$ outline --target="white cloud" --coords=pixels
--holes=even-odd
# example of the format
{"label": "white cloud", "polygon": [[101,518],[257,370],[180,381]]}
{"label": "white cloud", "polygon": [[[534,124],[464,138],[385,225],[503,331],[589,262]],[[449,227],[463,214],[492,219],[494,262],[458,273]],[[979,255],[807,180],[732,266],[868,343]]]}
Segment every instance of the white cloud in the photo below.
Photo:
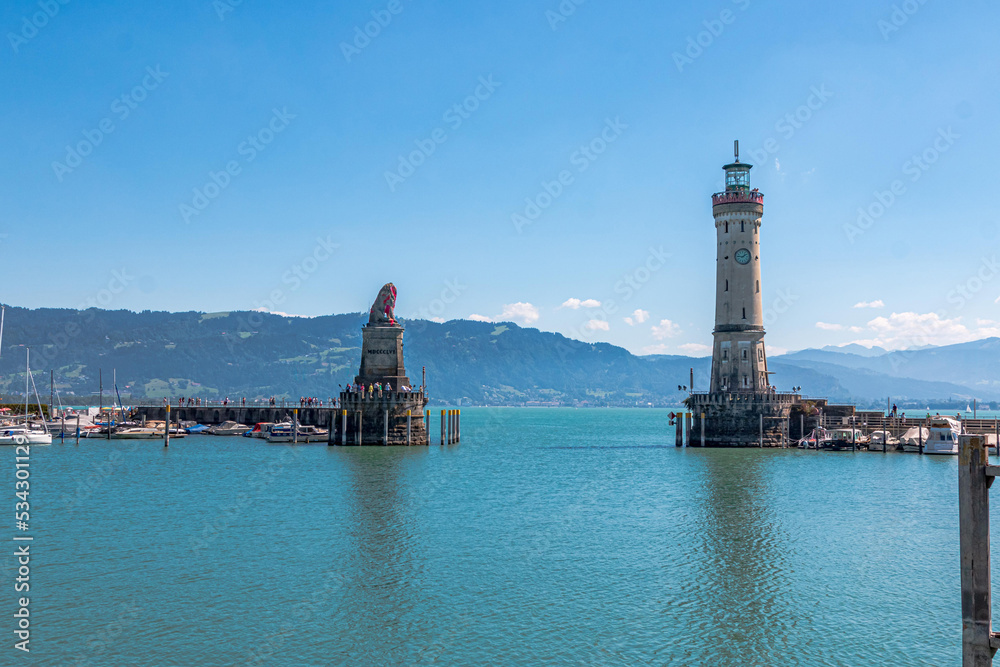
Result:
{"label": "white cloud", "polygon": [[854,333],[861,333],[863,330],[863,328],[858,326],[851,326],[848,330]]}
{"label": "white cloud", "polygon": [[995,299],[994,303],[1000,303],[1000,297],[997,297],[997,299]]}
{"label": "white cloud", "polygon": [[768,356],[774,356],[786,354],[789,349],[777,346],[773,346],[769,344],[765,344],[766,350]]}
{"label": "white cloud", "polygon": [[625,317],[624,321],[630,326],[643,323],[648,320],[650,313],[647,311],[640,309],[636,309],[631,316]]}
{"label": "white cloud", "polygon": [[778,158],[775,158],[775,168],[776,172],[781,173],[781,166],[779,161]]}
{"label": "white cloud", "polygon": [[711,346],[697,343],[688,343],[677,346],[679,349],[692,355],[698,355],[710,353],[712,349]]}
{"label": "white cloud", "polygon": [[827,323],[819,321],[815,323],[815,327],[822,330],[833,331],[841,330],[844,328],[843,325],[837,324]]}
{"label": "white cloud", "polygon": [[492,318],[485,316],[477,314],[470,314],[468,317],[469,320],[481,322],[490,322],[494,321]]}
{"label": "white cloud", "polygon": [[660,321],[659,325],[653,325],[651,329],[653,337],[658,340],[660,340],[678,335],[681,331],[679,326],[668,319],[664,319]]}
{"label": "white cloud", "polygon": [[600,301],[593,299],[588,299],[582,300],[575,298],[569,298],[558,308],[568,308],[576,310],[582,307],[585,308],[598,308],[602,305]]}
{"label": "white cloud", "polygon": [[949,319],[943,318],[936,313],[928,313],[902,312],[876,318],[867,323],[874,336],[870,338],[850,341],[867,347],[878,346],[891,350],[895,350],[932,345],[947,345],[971,341],[993,336],[1000,336],[1000,322],[980,319],[976,321],[976,327],[971,329],[961,322],[961,317]]}
{"label": "white cloud", "polygon": [[662,343],[660,344],[650,345],[643,348],[641,353],[647,355],[660,354],[668,354],[668,345]]}
{"label": "white cloud", "polygon": [[596,330],[609,331],[610,327],[609,323],[606,320],[592,319],[585,324],[585,329],[592,331]]}
{"label": "white cloud", "polygon": [[883,308],[885,305],[883,301],[879,299],[880,300],[868,301],[862,301],[854,304],[853,308],[857,309],[862,308]]}
{"label": "white cloud", "polygon": [[430,321],[437,323],[443,323],[446,321],[443,317],[437,316],[435,317],[430,318]]}
{"label": "white cloud", "polygon": [[508,304],[503,305],[503,311],[498,319],[502,321],[508,320],[527,325],[531,324],[537,321],[540,317],[538,308],[529,303],[523,302]]}
{"label": "white cloud", "polygon": [[313,316],[308,316],[288,313],[280,311],[273,311],[263,307],[259,307],[252,310],[256,312],[261,312],[283,317],[294,318],[298,318],[311,319]]}

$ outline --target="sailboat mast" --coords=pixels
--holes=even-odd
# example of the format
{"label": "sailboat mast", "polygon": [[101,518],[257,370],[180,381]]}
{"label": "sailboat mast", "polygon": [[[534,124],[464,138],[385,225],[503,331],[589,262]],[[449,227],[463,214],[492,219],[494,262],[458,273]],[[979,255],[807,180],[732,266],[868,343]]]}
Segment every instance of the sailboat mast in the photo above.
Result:
{"label": "sailboat mast", "polygon": [[3,327],[5,308],[4,306],[0,306],[0,354],[2,354],[2,345]]}
{"label": "sailboat mast", "polygon": [[25,426],[27,426],[28,418],[29,385],[30,374],[29,376],[30,368],[30,348],[26,348],[26,373],[25,396],[25,408],[24,412],[25,422]]}

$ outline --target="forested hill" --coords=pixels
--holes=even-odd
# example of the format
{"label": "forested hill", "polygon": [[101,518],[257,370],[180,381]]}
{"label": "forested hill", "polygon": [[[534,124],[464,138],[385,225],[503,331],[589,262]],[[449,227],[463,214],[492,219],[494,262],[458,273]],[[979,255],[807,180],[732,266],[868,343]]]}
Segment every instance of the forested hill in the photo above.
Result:
{"label": "forested hill", "polygon": [[[29,345],[39,393],[48,394],[48,371],[53,369],[57,391],[71,403],[71,395],[92,395],[98,391],[98,370],[103,369],[106,390],[114,368],[122,396],[282,397],[317,396],[326,399],[355,377],[360,359],[361,329],[368,315],[357,313],[310,318],[287,317],[257,312],[185,313],[7,308],[0,362],[0,391],[7,395],[24,390],[24,345]],[[461,320],[439,323],[417,320],[405,322],[405,360],[412,383],[419,384],[422,366],[427,368],[429,392],[435,403],[507,405],[535,404],[641,406],[676,406],[685,395],[677,385],[688,385],[689,369],[694,367],[696,389],[707,389],[710,359],[681,356],[637,356],[607,343],[585,343],[509,323],[489,323]],[[923,360],[941,357],[922,350],[897,366],[907,377],[869,361],[855,364],[851,355],[835,353],[799,353],[771,358],[774,382],[782,390],[801,384],[807,394],[839,401],[878,402],[888,395],[902,399],[996,400],[997,389],[972,376],[963,384],[954,377],[922,369]],[[996,345],[969,346],[968,354],[994,354]],[[986,359],[967,363],[991,369]]]}

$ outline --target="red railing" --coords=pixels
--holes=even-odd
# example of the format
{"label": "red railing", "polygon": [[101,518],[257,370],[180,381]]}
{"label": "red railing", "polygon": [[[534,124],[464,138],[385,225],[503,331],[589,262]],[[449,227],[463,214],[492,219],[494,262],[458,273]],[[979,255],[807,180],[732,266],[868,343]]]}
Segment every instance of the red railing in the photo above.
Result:
{"label": "red railing", "polygon": [[763,204],[763,194],[757,191],[743,192],[733,191],[735,192],[725,192],[713,194],[713,206],[722,204],[741,203],[752,203]]}

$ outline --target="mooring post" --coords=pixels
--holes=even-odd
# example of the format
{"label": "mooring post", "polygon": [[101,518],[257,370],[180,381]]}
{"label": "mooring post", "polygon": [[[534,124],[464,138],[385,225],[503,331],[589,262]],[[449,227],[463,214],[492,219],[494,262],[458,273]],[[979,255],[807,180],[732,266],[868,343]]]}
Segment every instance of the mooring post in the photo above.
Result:
{"label": "mooring post", "polygon": [[75,444],[79,445],[80,433],[80,418],[79,414],[77,414],[76,419],[76,437]]}
{"label": "mooring post", "polygon": [[685,438],[686,446],[691,447],[693,442],[691,440],[693,432],[693,412],[685,413]]}
{"label": "mooring post", "polygon": [[411,446],[411,418],[412,410],[407,409],[407,446]]}
{"label": "mooring post", "polygon": [[441,415],[440,413],[441,421],[440,427],[441,433],[440,444],[445,446],[446,442],[446,431],[445,410],[441,410]]}
{"label": "mooring post", "polygon": [[461,439],[461,410],[459,409],[456,416],[456,428],[457,434],[456,439],[456,443],[460,443]]}
{"label": "mooring post", "polygon": [[356,437],[358,446],[362,446],[362,412],[357,410],[357,432]]}
{"label": "mooring post", "polygon": [[959,482],[960,553],[961,571],[962,645],[963,667],[990,667],[997,640],[991,630],[991,593],[989,503],[989,488],[1000,467],[989,466],[984,437],[976,435],[960,435]]}
{"label": "mooring post", "polygon": [[670,414],[674,414],[675,438],[675,447],[682,447],[683,444],[682,425],[681,415],[672,413]]}
{"label": "mooring post", "polygon": [[[170,407],[169,402],[166,408],[165,422],[164,429],[164,447],[168,447],[170,437],[169,432],[171,420]],[[110,438],[110,422],[109,424],[109,440]]]}
{"label": "mooring post", "polygon": [[428,408],[425,412],[424,419],[425,432],[427,436],[428,440],[428,445],[432,444],[431,443],[430,428],[430,411]]}
{"label": "mooring post", "polygon": [[336,419],[335,410],[331,409],[329,414],[328,425],[328,439],[327,443],[329,447],[335,444],[335,427]]}
{"label": "mooring post", "polygon": [[65,414],[63,413],[61,417],[61,426],[60,443],[64,445],[65,437]]}
{"label": "mooring post", "polygon": [[805,439],[806,435],[804,431],[804,414],[800,414],[800,438]]}
{"label": "mooring post", "polygon": [[923,456],[924,448],[922,434],[923,428],[923,424],[926,423],[926,419],[921,421],[921,422],[918,426],[918,453]]}
{"label": "mooring post", "polygon": [[293,409],[293,421],[292,425],[293,437],[293,444],[297,444],[298,424],[298,409]]}
{"label": "mooring post", "polygon": [[384,409],[384,424],[383,445],[388,447],[388,433],[389,413],[388,409]]}
{"label": "mooring post", "polygon": [[762,448],[763,446],[763,412],[759,416],[759,447]]}
{"label": "mooring post", "polygon": [[701,411],[700,416],[700,446],[705,448],[705,413]]}
{"label": "mooring post", "polygon": [[341,445],[346,447],[347,441],[347,410],[342,408],[341,421]]}

